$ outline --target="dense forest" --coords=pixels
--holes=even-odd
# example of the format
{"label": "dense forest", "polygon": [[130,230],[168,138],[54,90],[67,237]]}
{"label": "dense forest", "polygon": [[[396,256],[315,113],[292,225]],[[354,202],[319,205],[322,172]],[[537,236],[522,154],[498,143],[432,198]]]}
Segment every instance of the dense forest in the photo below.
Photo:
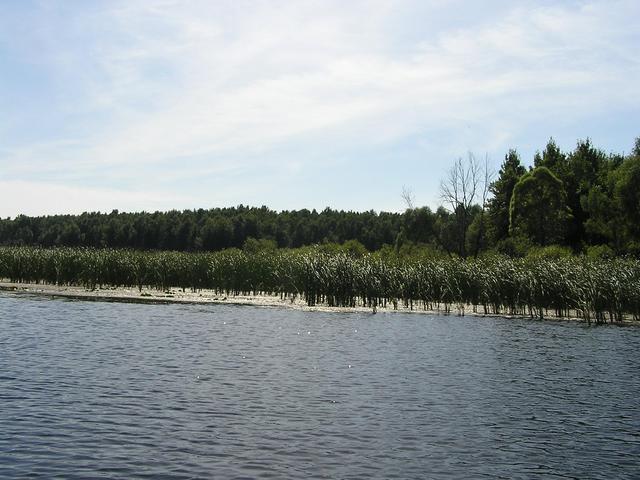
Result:
{"label": "dense forest", "polygon": [[415,208],[409,200],[405,213],[335,211],[328,208],[320,212],[305,210],[276,212],[265,207],[236,207],[148,213],[95,213],[33,217],[21,215],[13,219],[0,219],[0,245],[73,246],[127,248],[146,250],[211,251],[234,247],[252,250],[298,247],[315,244],[333,245],[346,243],[349,249],[374,251],[382,249],[392,252],[410,255],[420,252],[470,257],[490,250],[514,256],[522,256],[539,247],[551,247],[595,256],[640,255],[640,137],[629,155],[607,153],[595,147],[589,139],[578,141],[574,151],[562,152],[552,138],[534,157],[532,165],[526,168],[516,150],[508,151],[495,177],[482,170],[471,155],[466,163],[459,159],[442,185],[443,206],[434,211],[427,207]]}

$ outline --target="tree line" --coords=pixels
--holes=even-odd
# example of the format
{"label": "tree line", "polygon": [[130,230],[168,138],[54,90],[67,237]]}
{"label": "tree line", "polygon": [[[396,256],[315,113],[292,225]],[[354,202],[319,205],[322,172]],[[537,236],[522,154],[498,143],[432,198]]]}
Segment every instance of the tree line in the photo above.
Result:
{"label": "tree line", "polygon": [[215,251],[230,248],[241,248],[250,240],[260,240],[262,245],[271,245],[278,248],[295,248],[307,245],[329,243],[341,244],[346,241],[356,239],[371,251],[379,249],[385,244],[394,244],[403,216],[397,213],[349,212],[326,209],[320,212],[305,210],[275,212],[267,207],[255,208],[241,205],[237,207],[146,213],[125,213],[115,210],[110,213],[95,212],[78,215],[62,215],[35,217],[21,215],[13,219],[0,220],[0,244],[8,245],[71,246],[126,248],[146,250]]}
{"label": "tree line", "polygon": [[532,167],[525,169],[517,152],[512,150],[506,155],[497,179],[489,186],[493,197],[488,201],[486,221],[487,232],[486,245],[507,253],[522,252],[534,246],[560,245],[577,252],[595,252],[606,255],[640,254],[640,138],[637,138],[630,155],[608,154],[594,146],[589,139],[578,141],[575,150],[563,153],[551,138],[543,151],[535,154]]}
{"label": "tree line", "polygon": [[470,155],[468,161],[457,160],[442,184],[442,205],[434,212],[428,207],[416,207],[409,201],[404,213],[339,211],[334,209],[285,211],[277,212],[266,207],[235,207],[147,213],[100,212],[36,217],[21,215],[13,219],[0,219],[0,245],[79,246],[101,248],[130,248],[144,250],[215,251],[233,247],[254,249],[291,248],[317,244],[330,246],[347,243],[349,250],[383,251],[401,255],[433,254],[466,257],[492,251],[519,257],[542,247],[601,256],[640,255],[640,137],[629,154],[606,153],[595,147],[589,139],[578,141],[574,151],[562,152],[552,138],[542,151],[535,154],[532,165],[526,168],[516,149],[507,153],[495,178]]}

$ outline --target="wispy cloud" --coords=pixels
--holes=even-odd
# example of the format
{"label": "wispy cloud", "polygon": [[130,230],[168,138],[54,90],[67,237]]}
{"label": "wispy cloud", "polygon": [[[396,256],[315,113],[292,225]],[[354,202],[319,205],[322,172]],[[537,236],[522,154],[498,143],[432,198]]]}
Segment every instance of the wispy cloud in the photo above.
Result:
{"label": "wispy cloud", "polygon": [[[197,182],[205,177],[231,180],[239,171],[245,173],[242,182],[257,185],[266,174],[285,165],[293,181],[306,169],[322,169],[322,163],[340,164],[348,176],[366,168],[377,148],[387,156],[399,144],[421,137],[415,152],[430,159],[415,175],[444,170],[452,156],[461,155],[469,148],[481,152],[503,152],[533,124],[546,120],[571,124],[598,113],[640,107],[640,62],[634,53],[640,39],[632,20],[638,17],[640,6],[630,1],[567,2],[545,6],[537,2],[487,3],[481,15],[463,11],[464,2],[138,2],[102,3],[72,11],[50,6],[22,14],[22,21],[37,27],[29,46],[15,46],[15,39],[5,36],[0,41],[5,51],[19,51],[57,86],[48,98],[53,100],[53,111],[43,125],[37,125],[36,111],[26,112],[36,132],[23,140],[10,139],[11,124],[0,129],[7,146],[0,151],[0,165],[10,181],[48,180],[62,185],[86,181],[94,185],[99,177],[103,188],[127,188],[142,176],[139,184],[181,194],[197,188]],[[372,208],[401,207],[399,196],[388,204],[372,191],[388,186],[385,184],[360,186],[361,195],[369,194]],[[423,16],[425,25],[436,25],[440,19],[447,25],[408,35],[403,27],[415,23],[415,13]],[[273,203],[280,207],[310,206],[314,197],[290,199],[274,194]],[[227,204],[242,201],[234,195],[215,199]],[[318,172],[316,185],[332,181],[330,176]],[[348,198],[336,199],[335,206],[348,206]],[[131,199],[131,209],[138,208],[137,196]],[[22,88],[20,85],[2,87],[4,90]],[[407,181],[398,178],[397,190]],[[433,191],[437,181],[426,184]]]}
{"label": "wispy cloud", "polygon": [[[19,212],[28,215],[49,215],[65,213],[73,213],[77,214],[87,211],[96,211],[109,212],[114,209],[122,211],[129,211],[132,205],[136,205],[139,210],[153,211],[158,210],[171,210],[176,203],[182,204],[191,203],[190,199],[180,195],[168,195],[164,192],[147,192],[127,191],[103,188],[91,188],[52,184],[44,182],[16,181],[0,181],[0,187],[3,197],[19,203]],[[4,200],[0,205],[0,217],[16,216],[16,205]]]}

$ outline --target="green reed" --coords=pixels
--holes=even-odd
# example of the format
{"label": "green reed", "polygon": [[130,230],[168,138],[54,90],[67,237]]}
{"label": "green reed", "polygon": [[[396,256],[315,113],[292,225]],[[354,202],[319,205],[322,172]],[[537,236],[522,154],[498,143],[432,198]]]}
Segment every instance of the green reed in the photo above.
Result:
{"label": "green reed", "polygon": [[543,318],[551,313],[559,317],[577,316],[594,322],[619,321],[628,316],[640,320],[640,261],[633,259],[589,259],[585,257],[518,259],[496,256],[471,260],[453,259],[401,260],[383,259],[374,253],[357,258],[344,253],[330,254],[311,249],[248,253],[234,249],[205,253],[74,248],[0,247],[0,277],[14,282],[80,286],[90,289],[105,287],[132,287],[165,290],[176,287],[194,291],[209,289],[225,295],[279,295],[283,298],[302,298],[311,306],[321,304],[340,307],[368,306],[374,309],[385,306],[464,312],[468,308],[487,314],[517,314]]}

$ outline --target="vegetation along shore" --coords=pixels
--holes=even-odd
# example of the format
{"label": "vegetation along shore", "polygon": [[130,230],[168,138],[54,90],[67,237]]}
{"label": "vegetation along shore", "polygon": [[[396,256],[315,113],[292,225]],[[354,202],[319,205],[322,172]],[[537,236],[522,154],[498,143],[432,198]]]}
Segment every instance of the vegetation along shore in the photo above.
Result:
{"label": "vegetation along shore", "polygon": [[185,292],[211,291],[220,298],[270,296],[289,301],[303,300],[308,306],[325,305],[329,307],[402,308],[417,310],[461,311],[468,305],[479,314],[524,315],[542,319],[549,316],[564,318],[576,316],[590,322],[621,322],[625,320],[640,321],[640,261],[633,259],[596,259],[576,256],[564,257],[511,258],[496,255],[471,259],[449,258],[427,258],[398,261],[375,254],[354,255],[344,252],[325,252],[318,248],[249,253],[235,249],[206,253],[164,252],[145,252],[129,250],[74,248],[0,247],[0,277],[12,282],[82,287],[88,291],[110,286],[135,288],[141,296],[149,288],[165,293],[175,286]]}
{"label": "vegetation along shore", "polygon": [[[498,315],[525,315],[537,318],[578,317],[590,322],[639,320],[640,314],[640,137],[628,154],[607,154],[587,140],[578,141],[575,150],[563,153],[551,138],[527,170],[515,150],[508,151],[497,175],[473,156],[455,161],[441,185],[442,206],[434,212],[429,207],[415,207],[412,189],[402,189],[407,209],[402,213],[299,210],[276,212],[267,208],[239,207],[147,213],[98,213],[0,219],[0,278],[11,282],[54,285],[101,293],[105,288],[133,289],[126,297],[180,298],[241,299],[261,297],[261,302],[292,305],[304,304],[309,308],[406,309],[416,311],[473,312]],[[177,288],[182,294],[162,294]]]}
{"label": "vegetation along shore", "polygon": [[525,168],[517,151],[509,150],[496,175],[473,156],[456,161],[442,182],[441,195],[442,205],[434,211],[426,206],[416,206],[410,190],[406,192],[406,209],[403,213],[367,211],[363,212],[341,211],[327,208],[321,211],[303,209],[277,212],[265,207],[238,207],[159,212],[87,212],[80,215],[60,215],[33,217],[20,215],[12,219],[0,219],[0,245],[16,245],[127,248],[142,250],[216,251],[228,248],[243,248],[249,239],[267,243],[274,248],[297,248],[316,244],[357,242],[370,252],[393,247],[403,254],[412,255],[415,250],[428,248],[436,252],[463,257],[476,256],[484,252],[497,252],[512,256],[524,256],[533,247],[558,245],[577,253],[614,256],[625,255],[640,256],[640,137],[628,154],[606,153],[587,140],[579,141],[573,151],[563,153],[552,139],[534,158],[531,167]]}

